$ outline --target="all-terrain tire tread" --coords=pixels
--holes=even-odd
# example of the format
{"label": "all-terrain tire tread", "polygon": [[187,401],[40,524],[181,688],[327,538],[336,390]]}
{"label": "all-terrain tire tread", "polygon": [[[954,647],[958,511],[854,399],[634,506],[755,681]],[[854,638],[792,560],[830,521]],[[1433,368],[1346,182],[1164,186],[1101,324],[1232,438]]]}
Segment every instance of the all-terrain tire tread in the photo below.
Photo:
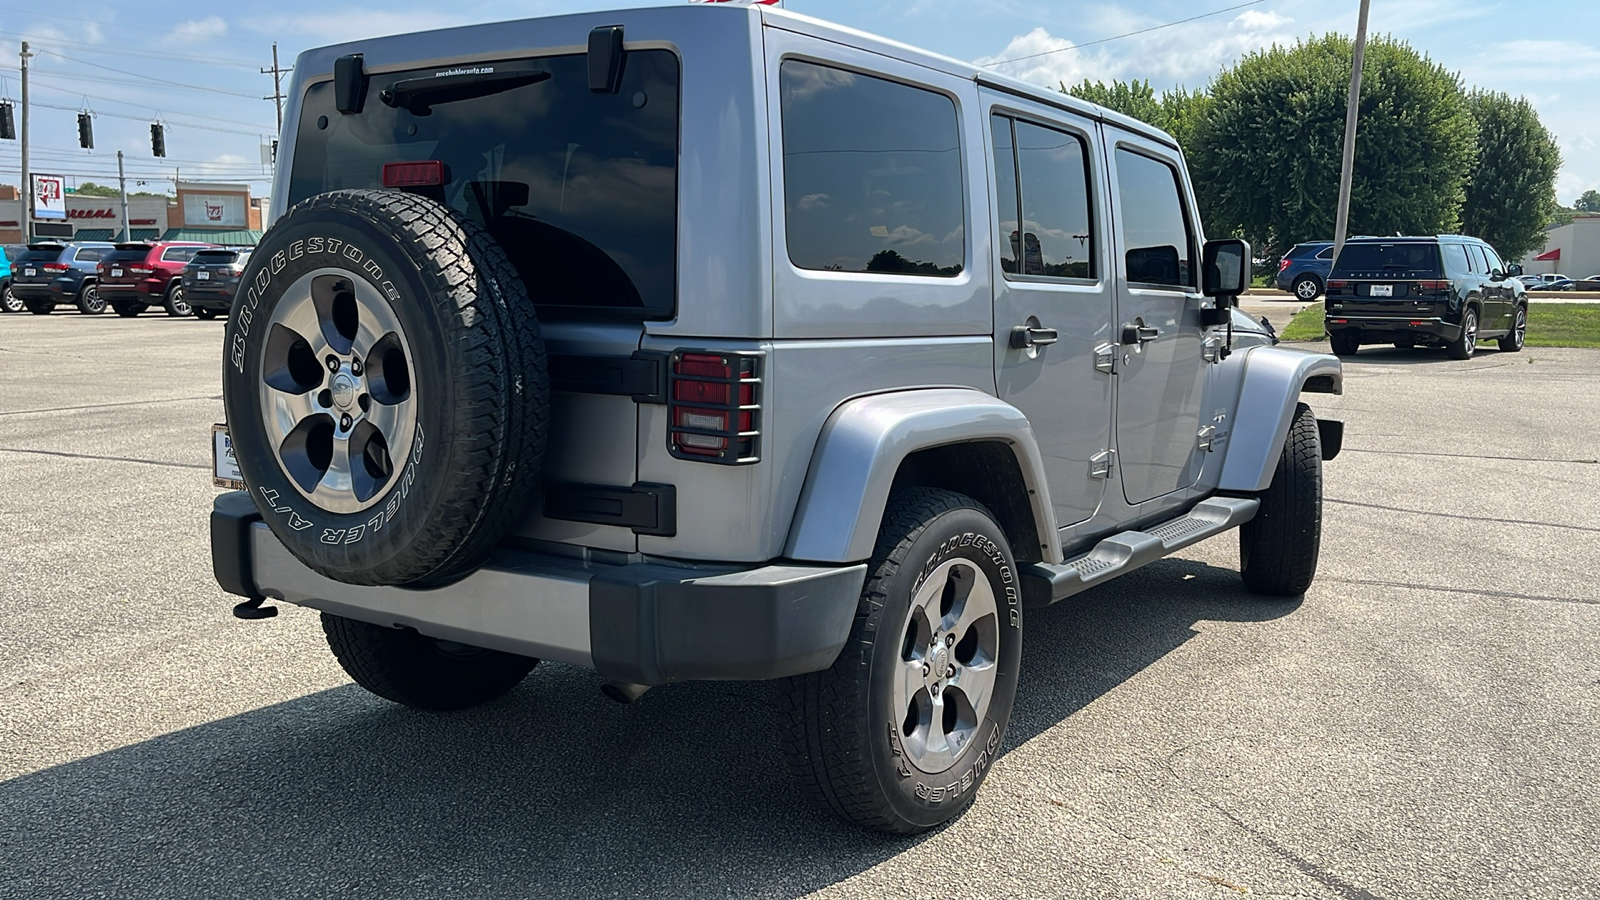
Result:
{"label": "all-terrain tire tread", "polygon": [[496,698],[518,685],[539,660],[488,650],[470,658],[452,658],[432,648],[430,640],[412,631],[383,627],[325,613],[321,617],[325,637],[336,659],[356,683],[378,696],[406,706],[439,711],[463,709]]}
{"label": "all-terrain tire tread", "polygon": [[1313,412],[1307,404],[1299,402],[1270,486],[1260,496],[1260,507],[1255,517],[1240,527],[1241,574],[1248,589],[1263,595],[1292,597],[1304,595],[1314,579],[1320,550],[1322,481],[1320,437]]}

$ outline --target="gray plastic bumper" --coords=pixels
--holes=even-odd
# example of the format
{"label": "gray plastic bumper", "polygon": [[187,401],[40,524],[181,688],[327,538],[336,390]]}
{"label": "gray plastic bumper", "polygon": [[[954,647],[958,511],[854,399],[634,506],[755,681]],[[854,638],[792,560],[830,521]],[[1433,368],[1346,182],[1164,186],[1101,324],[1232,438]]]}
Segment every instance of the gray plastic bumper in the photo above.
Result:
{"label": "gray plastic bumper", "polygon": [[589,564],[576,559],[502,549],[481,569],[457,583],[433,589],[358,586],[326,579],[294,559],[259,518],[247,494],[236,492],[218,496],[210,521],[214,572],[223,590],[246,597],[266,597],[380,625],[412,628],[428,636],[592,668],[608,678],[648,685],[699,679],[768,679],[828,668],[847,639],[865,579],[866,567],[775,564],[746,569],[692,568],[651,564],[612,566]]}

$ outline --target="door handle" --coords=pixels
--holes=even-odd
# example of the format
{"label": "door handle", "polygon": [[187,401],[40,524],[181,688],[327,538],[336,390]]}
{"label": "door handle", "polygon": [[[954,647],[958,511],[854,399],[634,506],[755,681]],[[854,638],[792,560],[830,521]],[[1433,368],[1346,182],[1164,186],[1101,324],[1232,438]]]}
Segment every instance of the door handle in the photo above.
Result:
{"label": "door handle", "polygon": [[1121,343],[1125,345],[1141,344],[1157,339],[1159,332],[1157,328],[1138,324],[1124,326],[1121,337]]}
{"label": "door handle", "polygon": [[1013,349],[1024,349],[1052,344],[1059,340],[1059,333],[1054,329],[1045,327],[1021,325],[1013,327],[1011,331],[1010,344]]}

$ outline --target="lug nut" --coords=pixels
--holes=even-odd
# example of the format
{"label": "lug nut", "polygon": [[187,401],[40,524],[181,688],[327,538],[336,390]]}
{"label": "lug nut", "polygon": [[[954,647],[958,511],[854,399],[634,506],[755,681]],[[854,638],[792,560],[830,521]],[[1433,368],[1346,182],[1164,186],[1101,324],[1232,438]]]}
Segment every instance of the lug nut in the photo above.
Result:
{"label": "lug nut", "polygon": [[336,356],[330,354],[326,359],[326,365],[330,372],[336,372],[339,368],[339,362]]}
{"label": "lug nut", "polygon": [[930,668],[929,664],[925,663],[922,668],[922,672],[925,677],[930,674]]}
{"label": "lug nut", "polygon": [[352,421],[351,417],[347,414],[341,416],[340,423],[341,430],[347,430],[351,427]]}
{"label": "lug nut", "polygon": [[946,677],[954,677],[956,673],[955,667],[952,665],[947,668]]}
{"label": "lug nut", "polygon": [[362,374],[362,363],[359,357],[352,357],[351,370],[353,374],[358,375]]}
{"label": "lug nut", "polygon": [[955,642],[955,636],[952,634],[950,634],[945,636],[945,642],[947,646],[952,646]]}
{"label": "lug nut", "polygon": [[941,689],[940,685],[936,683],[931,689],[931,694],[935,697],[939,695]]}

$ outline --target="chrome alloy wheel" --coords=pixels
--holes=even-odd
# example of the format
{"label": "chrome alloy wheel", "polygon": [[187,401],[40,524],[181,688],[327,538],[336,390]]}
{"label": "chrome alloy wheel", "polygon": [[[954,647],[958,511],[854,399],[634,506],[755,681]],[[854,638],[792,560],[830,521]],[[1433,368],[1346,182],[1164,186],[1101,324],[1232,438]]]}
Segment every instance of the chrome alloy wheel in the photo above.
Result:
{"label": "chrome alloy wheel", "polygon": [[20,312],[25,309],[25,305],[22,300],[14,295],[9,284],[0,289],[0,308],[3,308],[5,312]]}
{"label": "chrome alloy wheel", "polygon": [[258,384],[263,423],[280,466],[299,492],[323,511],[355,514],[373,505],[392,482],[411,452],[417,425],[413,356],[394,310],[375,286],[340,269],[322,268],[302,276],[287,289],[269,321]]}
{"label": "chrome alloy wheel", "polygon": [[996,682],[1000,627],[996,595],[987,577],[968,560],[954,559],[942,563],[928,576],[912,598],[901,644],[901,657],[895,673],[892,716],[899,724],[901,740],[908,761],[924,772],[935,774],[948,770],[964,752],[989,712]]}
{"label": "chrome alloy wheel", "polygon": [[1514,339],[1514,346],[1520,350],[1525,346],[1525,342],[1527,326],[1526,309],[1518,307],[1516,314],[1513,333]]}
{"label": "chrome alloy wheel", "polygon": [[1466,312],[1463,322],[1463,345],[1468,356],[1472,355],[1476,348],[1477,341],[1478,325],[1477,314],[1470,309]]}
{"label": "chrome alloy wheel", "polygon": [[1296,294],[1301,300],[1310,301],[1315,299],[1320,292],[1315,281],[1308,279],[1304,279],[1296,284],[1295,289]]}

